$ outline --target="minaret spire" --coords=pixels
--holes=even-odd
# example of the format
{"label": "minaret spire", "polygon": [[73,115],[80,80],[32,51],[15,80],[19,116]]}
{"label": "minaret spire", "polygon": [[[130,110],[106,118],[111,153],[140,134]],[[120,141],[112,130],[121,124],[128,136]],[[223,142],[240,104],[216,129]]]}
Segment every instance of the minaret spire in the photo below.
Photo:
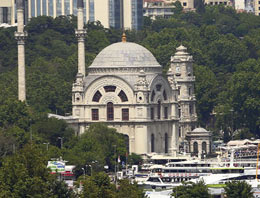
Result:
{"label": "minaret spire", "polygon": [[17,0],[17,23],[17,30],[15,33],[15,37],[17,41],[18,47],[18,99],[21,101],[25,101],[26,99],[26,90],[25,71],[25,49],[24,44],[25,46],[25,40],[27,36],[27,32],[24,31],[24,0]]}
{"label": "minaret spire", "polygon": [[84,74],[82,75],[85,76],[85,45],[84,41],[85,39],[86,31],[84,28],[84,22],[83,18],[84,16],[83,11],[84,5],[83,0],[77,0],[77,20],[78,18],[77,26],[78,26],[76,31],[75,32],[76,36],[78,39],[78,73]]}

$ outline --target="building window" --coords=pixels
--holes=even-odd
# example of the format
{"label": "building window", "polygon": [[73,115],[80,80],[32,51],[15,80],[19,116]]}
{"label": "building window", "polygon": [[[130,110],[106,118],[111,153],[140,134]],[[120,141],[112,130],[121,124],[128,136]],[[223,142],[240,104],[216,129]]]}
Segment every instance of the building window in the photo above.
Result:
{"label": "building window", "polygon": [[178,128],[179,137],[181,137],[181,127]]}
{"label": "building window", "polygon": [[193,105],[191,103],[189,106],[189,112],[191,116],[193,113]]}
{"label": "building window", "polygon": [[199,143],[195,142],[193,144],[193,151],[196,155],[198,152],[198,144]]}
{"label": "building window", "polygon": [[116,86],[104,86],[105,92],[115,92],[116,88]]}
{"label": "building window", "polygon": [[154,134],[151,134],[151,152],[155,152],[154,139]]}
{"label": "building window", "polygon": [[96,102],[100,102],[99,101],[102,96],[102,95],[98,90],[93,97],[92,101]]}
{"label": "building window", "polygon": [[97,109],[92,109],[92,120],[99,120],[99,110]]}
{"label": "building window", "polygon": [[227,2],[224,2],[224,5],[227,5]]}
{"label": "building window", "polygon": [[120,98],[122,102],[124,102],[128,101],[128,99],[124,91],[122,90],[121,90],[118,95]]}
{"label": "building window", "polygon": [[180,87],[178,87],[178,95],[180,95]]}
{"label": "building window", "polygon": [[159,99],[157,106],[157,118],[160,119],[161,119],[161,102]]}
{"label": "building window", "polygon": [[168,135],[169,134],[165,133],[165,153],[168,153]]}
{"label": "building window", "polygon": [[167,100],[167,95],[165,90],[164,89],[163,94],[164,100]]}
{"label": "building window", "polygon": [[190,97],[192,95],[192,91],[190,86],[188,90],[189,93],[188,93]]}
{"label": "building window", "polygon": [[110,102],[108,103],[107,104],[107,120],[114,120],[114,109],[113,104],[114,103]]}
{"label": "building window", "polygon": [[164,107],[164,119],[168,119],[168,107]]}
{"label": "building window", "polygon": [[187,3],[185,2],[183,2],[183,6],[187,6]]}
{"label": "building window", "polygon": [[122,110],[122,120],[129,120],[129,109],[127,108],[128,109],[125,108],[123,109]]}
{"label": "building window", "polygon": [[151,115],[151,120],[155,119],[154,118],[154,109],[155,108],[151,107],[151,113],[150,111]]}
{"label": "building window", "polygon": [[207,149],[206,146],[207,146],[206,142],[203,142],[202,145],[202,153],[205,154],[207,153]]}
{"label": "building window", "polygon": [[181,107],[179,105],[178,110],[178,115],[180,119],[181,117]]}
{"label": "building window", "polygon": [[154,90],[152,92],[151,99],[152,103],[154,101],[155,91]]}
{"label": "building window", "polygon": [[157,84],[156,86],[156,90],[159,91],[161,90],[162,85],[161,84]]}

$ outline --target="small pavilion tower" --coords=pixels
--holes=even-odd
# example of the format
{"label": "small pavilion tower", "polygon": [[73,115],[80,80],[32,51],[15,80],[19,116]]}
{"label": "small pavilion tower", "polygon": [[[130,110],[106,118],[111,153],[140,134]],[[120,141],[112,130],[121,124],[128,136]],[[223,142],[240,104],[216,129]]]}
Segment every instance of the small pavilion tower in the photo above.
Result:
{"label": "small pavilion tower", "polygon": [[25,101],[26,99],[26,89],[25,70],[25,40],[27,36],[27,32],[24,31],[24,0],[17,0],[17,21],[18,25],[17,26],[17,30],[15,33],[15,37],[17,41],[18,47],[18,99],[21,101]]}
{"label": "small pavilion tower", "polygon": [[84,41],[85,39],[86,31],[84,28],[84,18],[83,20],[84,14],[83,12],[84,6],[83,0],[77,0],[77,12],[78,16],[77,17],[78,19],[77,24],[77,28],[78,28],[75,32],[76,36],[78,40],[78,73],[81,73],[84,77],[85,75],[85,45]]}

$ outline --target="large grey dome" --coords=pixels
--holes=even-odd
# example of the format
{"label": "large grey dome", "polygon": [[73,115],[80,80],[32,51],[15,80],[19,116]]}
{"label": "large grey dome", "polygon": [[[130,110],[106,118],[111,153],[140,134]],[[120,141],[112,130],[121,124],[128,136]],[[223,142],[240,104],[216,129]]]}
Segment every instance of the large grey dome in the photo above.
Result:
{"label": "large grey dome", "polygon": [[93,62],[90,67],[90,68],[111,67],[161,67],[154,57],[151,52],[142,46],[134,43],[128,42],[118,42],[120,43],[115,43],[105,48],[98,54]]}

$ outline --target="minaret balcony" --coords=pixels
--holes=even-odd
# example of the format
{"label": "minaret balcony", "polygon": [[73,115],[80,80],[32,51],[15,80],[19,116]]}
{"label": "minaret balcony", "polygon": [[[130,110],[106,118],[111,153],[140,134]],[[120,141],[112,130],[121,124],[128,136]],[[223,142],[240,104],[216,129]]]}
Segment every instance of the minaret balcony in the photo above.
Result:
{"label": "minaret balcony", "polygon": [[84,38],[86,36],[87,32],[85,29],[76,29],[75,32],[76,37],[79,38]]}
{"label": "minaret balcony", "polygon": [[18,41],[23,41],[28,37],[28,33],[26,31],[22,32],[18,32],[16,30],[14,34],[15,35],[15,39]]}

